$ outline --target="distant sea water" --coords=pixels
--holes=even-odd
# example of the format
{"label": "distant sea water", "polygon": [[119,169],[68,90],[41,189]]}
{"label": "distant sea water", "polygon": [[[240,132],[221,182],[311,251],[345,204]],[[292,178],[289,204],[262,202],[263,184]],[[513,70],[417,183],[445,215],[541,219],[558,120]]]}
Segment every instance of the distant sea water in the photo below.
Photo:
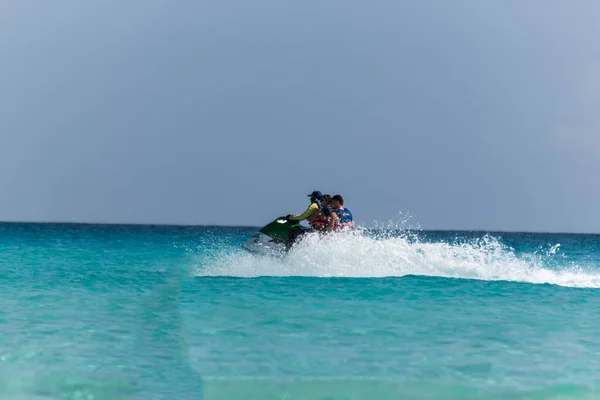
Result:
{"label": "distant sea water", "polygon": [[0,399],[254,399],[321,400],[356,399],[599,399],[600,395],[600,235],[371,230],[322,238],[309,237],[286,257],[277,259],[249,255],[239,246],[257,230],[253,228],[30,224],[0,223]]}

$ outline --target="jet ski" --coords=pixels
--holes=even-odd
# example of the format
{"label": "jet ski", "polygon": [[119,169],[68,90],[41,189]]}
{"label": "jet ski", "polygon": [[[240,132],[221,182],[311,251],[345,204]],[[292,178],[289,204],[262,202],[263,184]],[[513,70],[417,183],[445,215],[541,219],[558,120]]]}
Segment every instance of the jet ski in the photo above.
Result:
{"label": "jet ski", "polygon": [[302,231],[306,231],[309,229],[299,224],[299,221],[289,220],[282,216],[276,219],[263,227],[243,244],[242,248],[247,251],[254,254],[269,256],[281,256],[287,254],[290,248],[290,239],[293,239],[294,230],[297,233]]}

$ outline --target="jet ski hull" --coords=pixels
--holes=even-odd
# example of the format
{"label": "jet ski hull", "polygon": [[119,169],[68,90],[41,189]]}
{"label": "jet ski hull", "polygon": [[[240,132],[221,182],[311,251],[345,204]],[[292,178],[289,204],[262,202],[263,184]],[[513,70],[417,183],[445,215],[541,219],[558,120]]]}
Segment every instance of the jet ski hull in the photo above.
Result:
{"label": "jet ski hull", "polygon": [[251,253],[260,255],[271,256],[278,256],[285,255],[289,249],[287,245],[288,242],[295,232],[308,229],[300,225],[298,221],[289,221],[284,217],[280,217],[260,229],[260,231],[248,239],[241,247]]}
{"label": "jet ski hull", "polygon": [[259,232],[254,235],[243,244],[242,248],[247,251],[254,254],[269,256],[276,256],[287,253],[287,249],[284,243],[279,242],[271,237]]}

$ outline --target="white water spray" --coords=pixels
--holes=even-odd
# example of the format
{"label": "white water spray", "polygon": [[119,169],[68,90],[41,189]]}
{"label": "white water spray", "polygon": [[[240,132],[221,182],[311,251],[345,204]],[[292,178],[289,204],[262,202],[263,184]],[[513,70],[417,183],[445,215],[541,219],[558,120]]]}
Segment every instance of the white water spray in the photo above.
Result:
{"label": "white water spray", "polygon": [[[600,272],[575,266],[549,267],[545,261],[550,257],[559,257],[560,244],[552,245],[543,255],[537,252],[519,255],[496,238],[488,235],[460,244],[441,242],[428,243],[420,241],[417,233],[413,236],[407,231],[399,236],[396,222],[389,221],[387,227],[379,226],[377,238],[360,230],[350,233],[338,233],[324,236],[308,235],[283,258],[271,258],[252,255],[241,250],[224,251],[208,259],[199,260],[196,276],[222,276],[245,277],[280,276],[341,277],[371,278],[396,277],[415,275],[495,281],[500,280],[541,284],[546,283],[572,287],[600,288]],[[410,217],[404,217],[402,226],[406,227]]]}

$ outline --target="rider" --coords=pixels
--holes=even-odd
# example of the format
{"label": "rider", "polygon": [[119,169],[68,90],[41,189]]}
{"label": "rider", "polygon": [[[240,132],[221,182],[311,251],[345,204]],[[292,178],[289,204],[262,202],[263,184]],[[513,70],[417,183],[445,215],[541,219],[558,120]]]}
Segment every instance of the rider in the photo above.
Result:
{"label": "rider", "polygon": [[313,225],[313,229],[322,232],[327,232],[329,223],[332,217],[331,208],[331,202],[332,196],[328,194],[324,194],[322,198],[321,203],[321,208],[319,218],[315,221]]}
{"label": "rider", "polygon": [[349,231],[354,230],[354,226],[353,217],[351,211],[343,206],[344,202],[342,195],[334,195],[331,201],[331,211],[332,217],[329,221],[327,228],[327,230],[340,231]]}
{"label": "rider", "polygon": [[324,232],[327,228],[328,223],[331,216],[330,206],[331,196],[327,194],[322,196],[319,209],[307,218],[310,228],[313,231]]}
{"label": "rider", "polygon": [[311,218],[315,212],[319,210],[321,207],[320,201],[322,200],[323,196],[320,191],[314,191],[308,195],[310,198],[310,204],[308,208],[301,214],[293,215],[287,215],[285,219],[291,220],[300,221]]}
{"label": "rider", "polygon": [[[310,205],[302,214],[292,215],[287,215],[285,219],[296,221],[308,220],[311,230],[319,230],[324,229],[327,225],[327,221],[322,222],[324,212],[322,209],[320,202],[323,198],[323,194],[319,191],[314,191],[308,195],[310,198]],[[306,233],[305,228],[300,227],[290,232],[287,245],[289,247],[299,235]]]}

